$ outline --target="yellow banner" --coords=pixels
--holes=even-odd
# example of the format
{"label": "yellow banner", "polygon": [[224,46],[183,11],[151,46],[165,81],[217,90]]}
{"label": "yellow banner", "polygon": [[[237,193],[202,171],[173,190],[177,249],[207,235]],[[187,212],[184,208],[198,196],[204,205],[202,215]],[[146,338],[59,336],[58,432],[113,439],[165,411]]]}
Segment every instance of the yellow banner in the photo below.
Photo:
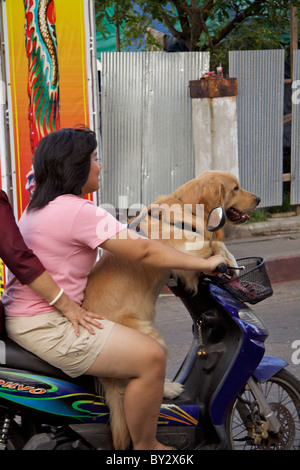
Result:
{"label": "yellow banner", "polygon": [[4,291],[5,281],[5,270],[3,262],[0,257],[0,298],[1,298]]}
{"label": "yellow banner", "polygon": [[87,77],[87,61],[86,40],[84,0],[6,0],[6,11],[11,99],[11,119],[13,130],[13,147],[16,182],[14,196],[17,200],[17,218],[21,215],[29,201],[31,185],[31,172],[33,149],[39,138],[51,131],[63,127],[72,127],[78,125],[89,125],[89,113]]}

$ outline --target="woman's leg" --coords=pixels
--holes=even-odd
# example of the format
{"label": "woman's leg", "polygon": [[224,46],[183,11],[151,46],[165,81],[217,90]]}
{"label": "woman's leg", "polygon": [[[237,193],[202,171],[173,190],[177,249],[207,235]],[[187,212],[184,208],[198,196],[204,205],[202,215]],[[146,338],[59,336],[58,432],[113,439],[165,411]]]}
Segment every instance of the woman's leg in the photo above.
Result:
{"label": "woman's leg", "polygon": [[124,407],[127,424],[132,441],[134,450],[142,450],[167,449],[156,440],[156,433],[157,421],[163,394],[166,360],[164,350],[157,341],[133,329],[116,324],[113,329],[104,347],[96,360],[86,374],[102,377],[109,377],[130,379],[124,395]]}

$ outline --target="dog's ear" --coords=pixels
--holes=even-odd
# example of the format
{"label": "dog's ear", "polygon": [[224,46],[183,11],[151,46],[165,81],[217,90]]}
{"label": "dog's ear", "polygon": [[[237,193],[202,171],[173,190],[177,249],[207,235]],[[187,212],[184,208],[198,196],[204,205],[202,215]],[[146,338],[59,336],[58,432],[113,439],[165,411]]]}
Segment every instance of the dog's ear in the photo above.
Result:
{"label": "dog's ear", "polygon": [[226,192],[225,186],[222,181],[217,183],[219,184],[213,184],[209,186],[207,186],[207,192],[208,192],[207,196],[207,200],[210,201],[211,205],[211,209],[217,206],[222,206],[224,205]]}
{"label": "dog's ear", "polygon": [[173,194],[176,197],[181,200],[182,203],[187,204],[203,204],[209,209],[219,205],[223,205],[225,200],[226,190],[224,183],[215,177],[208,180],[204,180],[200,178],[196,178],[178,188]]}
{"label": "dog's ear", "polygon": [[200,180],[196,178],[179,187],[172,195],[174,197],[181,201],[184,204],[201,204],[203,199],[203,192],[205,189],[205,185],[202,185]]}

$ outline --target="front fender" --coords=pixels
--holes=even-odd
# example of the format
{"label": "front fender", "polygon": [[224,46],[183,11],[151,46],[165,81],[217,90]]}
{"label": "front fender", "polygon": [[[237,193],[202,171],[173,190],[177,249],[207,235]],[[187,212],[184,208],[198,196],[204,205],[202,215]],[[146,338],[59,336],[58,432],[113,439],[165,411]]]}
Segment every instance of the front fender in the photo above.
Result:
{"label": "front fender", "polygon": [[253,375],[258,382],[264,382],[271,378],[273,376],[278,372],[288,365],[288,363],[280,358],[264,355],[260,363],[254,372]]}

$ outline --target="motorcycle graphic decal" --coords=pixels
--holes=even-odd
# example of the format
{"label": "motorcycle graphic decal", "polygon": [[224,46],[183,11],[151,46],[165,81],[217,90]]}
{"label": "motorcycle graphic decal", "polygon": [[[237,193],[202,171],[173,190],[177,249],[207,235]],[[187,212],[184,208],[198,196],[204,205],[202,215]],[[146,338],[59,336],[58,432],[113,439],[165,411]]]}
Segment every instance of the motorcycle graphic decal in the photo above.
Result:
{"label": "motorcycle graphic decal", "polygon": [[7,382],[3,380],[0,380],[0,387],[2,388],[6,388],[11,389],[9,390],[15,389],[19,391],[28,391],[29,393],[36,394],[42,394],[46,393],[46,389],[40,388],[35,388],[31,386],[26,386],[22,384],[18,383],[11,382]]}
{"label": "motorcycle graphic decal", "polygon": [[100,423],[107,422],[109,413],[108,409],[104,403],[103,397],[98,397],[89,392],[82,387],[62,380],[35,375],[29,373],[15,372],[11,370],[2,369],[0,372],[0,399],[8,400],[15,403],[31,408],[38,411],[62,416],[78,420],[82,422],[93,422]]}
{"label": "motorcycle graphic decal", "polygon": [[[9,369],[0,369],[0,399],[8,400],[15,403],[31,408],[37,411],[63,416],[71,419],[75,419],[81,422],[107,423],[109,419],[109,410],[105,403],[104,397],[94,395],[82,387],[78,385],[61,380]],[[188,405],[179,406],[170,404],[162,404],[159,418],[158,425],[175,425],[196,426],[198,421],[198,406]]]}
{"label": "motorcycle graphic decal", "polygon": [[166,405],[162,404],[159,416],[158,425],[172,425],[176,426],[180,425],[193,426],[197,426],[199,411],[198,406],[188,405],[179,406],[175,405]]}

